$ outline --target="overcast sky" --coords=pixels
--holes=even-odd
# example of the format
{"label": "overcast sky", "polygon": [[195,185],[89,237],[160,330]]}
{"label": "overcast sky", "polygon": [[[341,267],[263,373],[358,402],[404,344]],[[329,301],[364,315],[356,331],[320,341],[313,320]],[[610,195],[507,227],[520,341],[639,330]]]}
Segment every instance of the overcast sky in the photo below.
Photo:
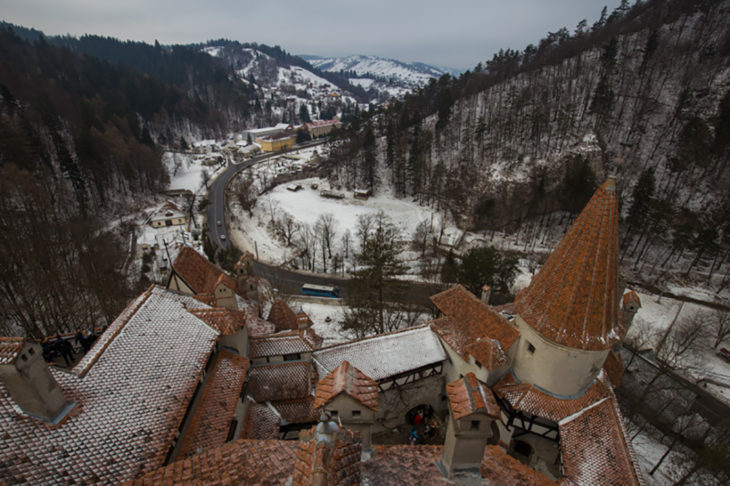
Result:
{"label": "overcast sky", "polygon": [[206,0],[0,0],[0,16],[4,21],[38,29],[49,35],[63,34],[80,35],[87,33],[164,44],[202,42],[223,37],[239,41],[279,45],[290,53],[329,56],[368,54],[466,69],[486,60],[502,47],[520,49],[530,43],[535,43],[547,33],[565,26],[572,32],[581,19],[587,19],[590,25],[597,19],[603,6],[607,4],[610,12],[620,0],[386,0],[337,1],[329,0]]}

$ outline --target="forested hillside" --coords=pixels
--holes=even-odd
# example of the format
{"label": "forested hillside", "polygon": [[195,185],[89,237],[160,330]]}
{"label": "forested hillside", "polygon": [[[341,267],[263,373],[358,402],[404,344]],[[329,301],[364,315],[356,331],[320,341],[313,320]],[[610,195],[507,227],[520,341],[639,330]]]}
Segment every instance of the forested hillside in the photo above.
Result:
{"label": "forested hillside", "polygon": [[622,204],[622,239],[624,263],[641,262],[644,271],[670,269],[677,273],[708,278],[726,262],[730,219],[728,159],[730,146],[730,2],[714,0],[693,2],[653,0],[628,6],[626,1],[610,14],[605,10],[592,26],[583,20],[572,33],[564,28],[551,33],[536,46],[530,45],[522,51],[500,51],[493,59],[456,79],[446,76],[376,115],[358,121],[332,158],[335,178],[347,185],[391,185],[398,195],[411,197],[449,212],[464,229],[476,230],[496,229],[519,234],[528,243],[544,239],[548,228],[566,224],[607,176],[617,176]]}
{"label": "forested hillside", "polygon": [[[92,327],[117,314],[133,291],[123,272],[129,235],[114,217],[124,213],[124,206],[141,195],[157,193],[168,179],[161,162],[159,144],[186,144],[181,134],[215,134],[225,131],[245,116],[249,103],[244,87],[216,93],[216,76],[221,87],[228,78],[224,69],[196,76],[203,68],[185,60],[188,56],[209,66],[216,61],[202,53],[159,53],[151,46],[127,46],[139,62],[147,58],[160,72],[152,75],[50,44],[41,36],[30,44],[6,29],[0,33],[0,234],[0,325],[20,325],[28,335],[37,336],[76,327]],[[187,79],[164,79],[184,65]]]}

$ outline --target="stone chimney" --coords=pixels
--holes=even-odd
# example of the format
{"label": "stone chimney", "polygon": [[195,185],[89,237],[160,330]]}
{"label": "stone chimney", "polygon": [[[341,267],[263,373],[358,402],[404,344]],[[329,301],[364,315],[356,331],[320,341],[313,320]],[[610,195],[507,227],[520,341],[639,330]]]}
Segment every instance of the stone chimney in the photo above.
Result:
{"label": "stone chimney", "polygon": [[499,407],[492,393],[486,385],[478,380],[474,374],[470,372],[465,377],[448,384],[446,388],[449,401],[449,415],[447,419],[447,425],[446,436],[441,460],[437,462],[437,466],[446,477],[451,477],[455,471],[459,470],[479,468],[485,446],[494,433],[492,423],[500,417]]}
{"label": "stone chimney", "polygon": [[481,300],[483,303],[488,305],[489,303],[490,298],[491,294],[491,288],[488,284],[484,284],[481,291]]}
{"label": "stone chimney", "polygon": [[640,298],[635,291],[631,290],[623,295],[622,304],[622,310],[624,322],[627,332],[631,325],[632,325],[633,319],[636,313],[641,306]]}
{"label": "stone chimney", "polygon": [[60,387],[51,374],[43,358],[41,346],[37,343],[25,342],[23,338],[0,338],[0,379],[14,402],[28,415],[45,421],[54,423],[58,421],[69,404]]}

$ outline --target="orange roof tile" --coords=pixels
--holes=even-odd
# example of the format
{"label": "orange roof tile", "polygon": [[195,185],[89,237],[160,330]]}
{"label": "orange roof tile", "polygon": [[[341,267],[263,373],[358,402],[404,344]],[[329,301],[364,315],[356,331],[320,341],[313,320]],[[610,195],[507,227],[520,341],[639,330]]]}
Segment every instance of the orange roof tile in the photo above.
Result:
{"label": "orange roof tile", "polygon": [[279,400],[270,402],[276,409],[284,420],[289,423],[299,423],[316,422],[318,418],[317,412],[313,405],[315,397],[309,396],[308,397],[288,400]]}
{"label": "orange roof tile", "polygon": [[518,383],[512,374],[510,373],[492,387],[495,394],[506,401],[514,409],[550,420],[556,423],[565,418],[610,395],[610,388],[600,380],[588,387],[582,395],[576,398],[568,399],[563,399],[552,396],[527,383]]}
{"label": "orange roof tile", "polygon": [[249,402],[241,432],[241,438],[254,439],[277,439],[281,420],[275,411],[265,404],[253,403]]}
{"label": "orange roof tile", "polygon": [[618,277],[618,243],[619,229],[618,200],[615,181],[609,178],[596,192],[527,288],[518,293],[515,300],[516,310],[522,318],[545,337],[555,342],[566,346],[588,350],[603,350],[612,346],[620,340],[625,332],[619,312]]}
{"label": "orange roof tile", "polygon": [[638,295],[635,291],[631,290],[623,294],[623,306],[625,307],[628,305],[633,303],[637,308],[641,308],[641,303],[640,299]]}
{"label": "orange roof tile", "polygon": [[472,351],[476,352],[480,357],[493,364],[502,360],[499,351],[489,350],[483,345],[475,346],[467,350],[469,345],[486,338],[498,341],[502,354],[506,353],[518,338],[520,334],[515,327],[502,316],[478,299],[461,285],[457,285],[430,298],[446,317],[433,321],[431,328],[464,359],[468,360],[467,354],[472,354],[482,365],[487,366]]}
{"label": "orange roof tile", "polygon": [[298,325],[297,316],[284,300],[278,299],[273,303],[267,320],[275,324],[275,330],[298,330]]}
{"label": "orange roof tile", "polygon": [[244,311],[227,308],[215,308],[211,309],[192,309],[188,311],[205,322],[223,335],[232,335],[237,333],[246,325],[248,318],[248,314]]}
{"label": "orange roof tile", "polygon": [[320,422],[316,427],[300,432],[300,440],[295,462],[293,478],[291,486],[320,485],[344,486],[360,484],[360,462],[362,449],[359,436],[351,431],[337,427],[334,422],[324,423]]}
{"label": "orange roof tile", "polygon": [[23,348],[24,338],[20,337],[0,337],[0,365],[10,364],[14,364]]}
{"label": "orange roof tile", "polygon": [[533,486],[554,486],[558,483],[556,483],[543,474],[522,463],[518,460],[508,455],[501,447],[493,445],[488,445],[485,448],[480,466],[480,473],[485,480],[484,484],[488,485]]}
{"label": "orange roof tile", "polygon": [[442,459],[442,446],[378,445],[373,446],[374,452],[369,460],[362,463],[361,468],[363,478],[368,480],[371,485],[395,485],[444,486],[449,484],[434,463]]}
{"label": "orange roof tile", "polygon": [[576,416],[571,416],[559,425],[561,455],[564,475],[576,484],[604,484],[639,485],[643,482],[633,457],[633,453],[625,431],[614,395],[610,396]]}
{"label": "orange roof tile", "polygon": [[230,424],[236,408],[249,365],[249,361],[244,357],[235,355],[222,349],[217,355],[201,398],[184,439],[179,455],[181,459],[191,456],[203,450],[225,443],[228,435]]}
{"label": "orange roof tile", "polygon": [[311,383],[314,378],[312,366],[308,361],[292,361],[273,364],[254,366],[250,369],[249,378],[248,393],[258,402],[303,398],[310,395]]}
{"label": "orange roof tile", "polygon": [[128,484],[137,486],[191,484],[211,486],[258,485],[264,486],[283,485],[292,474],[298,443],[294,441],[264,440],[246,440],[240,439],[214,449],[208,450],[182,461],[175,462],[167,466],[151,472]]}
{"label": "orange roof tile", "polygon": [[470,372],[463,378],[447,384],[446,389],[449,399],[450,408],[455,419],[459,420],[469,415],[477,413],[483,413],[494,418],[500,418],[500,413],[499,408],[491,391],[486,385],[478,380],[474,374]]}
{"label": "orange roof tile", "polygon": [[620,386],[624,372],[623,362],[620,354],[611,349],[608,354],[603,366],[603,369],[609,379],[611,384],[614,388],[618,388]]}
{"label": "orange roof tile", "polygon": [[258,358],[272,356],[280,356],[299,353],[310,353],[314,350],[312,344],[309,340],[298,334],[288,335],[274,335],[262,337],[252,337],[249,342],[250,358]]}
{"label": "orange roof tile", "polygon": [[466,352],[473,356],[476,361],[488,370],[494,370],[508,364],[508,358],[502,349],[498,341],[490,338],[483,338],[469,344],[464,348]]}
{"label": "orange roof tile", "polygon": [[213,294],[216,286],[221,281],[227,286],[235,291],[239,290],[238,289],[234,279],[225,275],[223,271],[212,263],[205,257],[189,247],[183,246],[180,251],[172,266],[174,272],[184,280],[196,294]]}
{"label": "orange roof tile", "polygon": [[318,383],[313,407],[318,408],[329,402],[341,393],[345,393],[374,411],[378,411],[378,387],[377,383],[347,361],[344,362]]}
{"label": "orange roof tile", "polygon": [[70,373],[50,367],[50,372],[69,401],[77,404],[62,423],[53,427],[20,413],[11,396],[0,381],[0,427],[3,443],[0,454],[0,482],[36,484],[100,484],[129,480],[163,465],[217,338],[217,332],[186,311],[185,306],[195,303],[193,298],[154,287],[133,302],[99,338],[87,355],[94,354],[90,361],[83,361]]}

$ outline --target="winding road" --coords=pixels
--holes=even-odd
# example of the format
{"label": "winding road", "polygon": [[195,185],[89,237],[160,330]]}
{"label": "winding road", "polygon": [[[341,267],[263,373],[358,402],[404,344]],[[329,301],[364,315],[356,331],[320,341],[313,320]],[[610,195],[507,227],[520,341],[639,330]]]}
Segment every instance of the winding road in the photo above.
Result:
{"label": "winding road", "polygon": [[[210,183],[208,197],[209,202],[207,210],[208,228],[208,234],[212,244],[216,250],[226,248],[231,244],[228,235],[225,213],[225,190],[227,185],[235,176],[239,172],[271,157],[280,155],[287,152],[278,152],[257,156],[238,164],[231,164]],[[270,281],[274,287],[284,294],[299,294],[301,286],[305,283],[310,283],[322,285],[335,285],[341,288],[341,296],[345,296],[345,284],[348,279],[334,275],[326,275],[295,271],[256,261],[253,265],[257,275]],[[444,285],[421,282],[409,282],[407,300],[413,303],[430,306],[430,296],[444,289]],[[325,143],[326,139],[295,145],[289,152]]]}

